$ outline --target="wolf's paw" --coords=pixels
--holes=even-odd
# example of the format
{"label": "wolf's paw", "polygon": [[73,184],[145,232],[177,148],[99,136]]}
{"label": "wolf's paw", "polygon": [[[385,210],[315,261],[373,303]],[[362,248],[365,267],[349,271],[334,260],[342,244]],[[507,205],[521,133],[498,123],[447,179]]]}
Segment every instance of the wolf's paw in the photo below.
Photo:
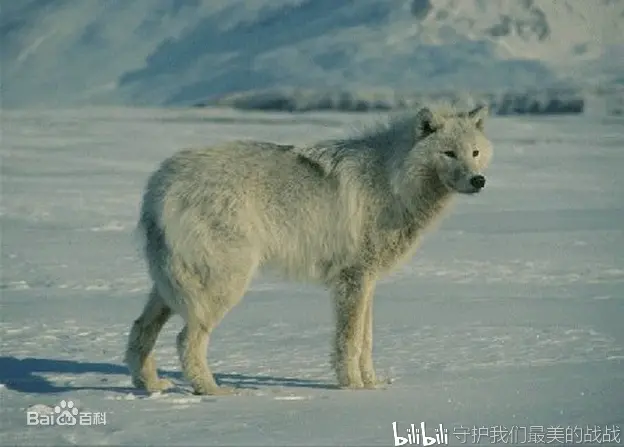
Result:
{"label": "wolf's paw", "polygon": [[365,388],[375,388],[378,383],[377,377],[375,371],[372,369],[368,370],[364,368],[363,367],[361,372],[362,380],[362,381]]}
{"label": "wolf's paw", "polygon": [[134,386],[140,389],[142,389],[150,393],[160,392],[175,387],[172,381],[168,379],[157,378],[154,380],[144,380],[143,378],[137,377],[132,380]]}
{"label": "wolf's paw", "polygon": [[205,374],[188,374],[186,375],[189,380],[194,395],[209,395],[211,396],[228,395],[234,394],[235,389],[227,386],[219,386],[210,372]]}
{"label": "wolf's paw", "polygon": [[390,380],[386,379],[380,379],[378,378],[373,381],[369,380],[364,381],[364,387],[367,389],[385,389],[391,382]]}
{"label": "wolf's paw", "polygon": [[358,378],[344,378],[341,380],[339,379],[338,383],[340,388],[345,389],[363,389],[365,386],[362,380]]}
{"label": "wolf's paw", "polygon": [[339,387],[345,389],[360,389],[364,388],[364,384],[362,380],[362,376],[358,366],[356,365],[348,365],[350,364],[344,365],[339,365],[336,371],[336,374]]}
{"label": "wolf's paw", "polygon": [[363,383],[363,387],[366,389],[377,389],[380,384],[380,382],[376,380],[374,381],[364,381]]}
{"label": "wolf's paw", "polygon": [[171,381],[172,380],[159,378],[155,383],[149,383],[146,387],[147,391],[152,392],[158,392],[167,390],[172,388],[176,385]]}
{"label": "wolf's paw", "polygon": [[219,396],[232,395],[237,394],[237,389],[233,387],[225,386],[219,386],[215,385],[213,386],[202,386],[193,388],[193,394],[198,395],[206,395]]}

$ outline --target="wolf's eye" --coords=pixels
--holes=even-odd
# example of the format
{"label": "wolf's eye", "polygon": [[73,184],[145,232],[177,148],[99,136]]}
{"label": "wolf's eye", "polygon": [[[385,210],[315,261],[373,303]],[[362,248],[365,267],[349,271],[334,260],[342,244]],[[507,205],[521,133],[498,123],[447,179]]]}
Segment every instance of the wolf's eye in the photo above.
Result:
{"label": "wolf's eye", "polygon": [[472,153],[473,158],[474,157],[477,157],[479,155],[479,151],[478,150],[474,150]]}
{"label": "wolf's eye", "polygon": [[456,158],[456,155],[454,151],[445,151],[444,154],[445,155],[448,157],[452,158]]}

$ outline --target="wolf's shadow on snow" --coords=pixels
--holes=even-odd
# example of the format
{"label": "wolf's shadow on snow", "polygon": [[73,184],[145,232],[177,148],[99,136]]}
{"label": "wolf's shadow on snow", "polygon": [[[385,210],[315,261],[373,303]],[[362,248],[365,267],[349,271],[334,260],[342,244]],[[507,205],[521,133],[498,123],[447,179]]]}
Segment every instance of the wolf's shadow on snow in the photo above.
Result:
{"label": "wolf's shadow on snow", "polygon": [[[124,393],[136,393],[140,391],[129,384],[127,387],[107,385],[108,380],[107,375],[126,375],[130,379],[128,370],[125,366],[117,364],[41,358],[26,358],[20,359],[10,356],[1,356],[0,361],[0,382],[8,389],[20,392],[31,393],[54,393],[84,390],[109,391]],[[242,389],[255,389],[262,387],[308,388],[325,389],[333,389],[337,387],[329,383],[325,383],[321,381],[260,375],[255,375],[215,373],[215,379],[220,384]],[[93,379],[102,385],[83,386],[71,384],[75,377],[82,374],[93,374],[99,376]],[[180,372],[159,370],[160,376],[171,379],[179,383],[186,384]],[[50,380],[45,377],[49,375],[64,375],[63,379]]]}

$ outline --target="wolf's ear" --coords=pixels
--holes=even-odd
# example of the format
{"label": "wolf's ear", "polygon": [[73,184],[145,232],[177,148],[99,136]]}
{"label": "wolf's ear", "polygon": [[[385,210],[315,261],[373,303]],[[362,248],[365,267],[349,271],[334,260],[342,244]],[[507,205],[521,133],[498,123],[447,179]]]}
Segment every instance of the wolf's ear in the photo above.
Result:
{"label": "wolf's ear", "polygon": [[423,137],[425,137],[439,130],[442,126],[442,122],[440,122],[429,108],[426,107],[419,110],[417,116],[419,128]]}
{"label": "wolf's ear", "polygon": [[478,129],[483,130],[484,128],[484,121],[489,113],[489,107],[485,105],[481,105],[468,112],[469,119],[470,117],[474,121],[475,125]]}

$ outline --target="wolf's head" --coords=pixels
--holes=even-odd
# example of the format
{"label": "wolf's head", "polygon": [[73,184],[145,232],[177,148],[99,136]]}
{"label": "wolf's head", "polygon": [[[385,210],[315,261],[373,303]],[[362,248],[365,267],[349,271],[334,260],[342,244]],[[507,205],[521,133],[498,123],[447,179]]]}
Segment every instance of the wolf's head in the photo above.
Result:
{"label": "wolf's head", "polygon": [[484,121],[488,113],[486,106],[480,106],[467,113],[448,113],[433,112],[428,108],[422,108],[417,115],[417,125],[419,134],[414,151],[419,153],[419,158],[424,156],[427,165],[437,176],[442,184],[453,191],[468,194],[476,193],[482,190],[486,182],[483,172],[490,162],[492,155],[492,149],[491,144],[484,134]]}

